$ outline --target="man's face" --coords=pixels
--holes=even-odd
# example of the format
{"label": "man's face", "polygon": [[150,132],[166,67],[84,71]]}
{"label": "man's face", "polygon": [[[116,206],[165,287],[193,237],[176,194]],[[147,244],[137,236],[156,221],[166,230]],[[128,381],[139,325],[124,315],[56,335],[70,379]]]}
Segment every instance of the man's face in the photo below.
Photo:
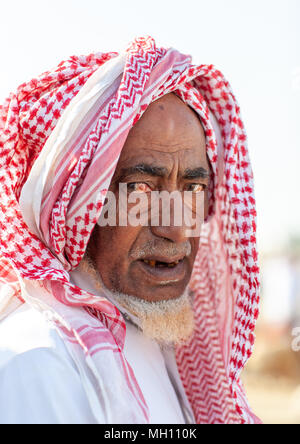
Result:
{"label": "man's face", "polygon": [[[168,94],[150,105],[142,117],[131,130],[121,153],[109,190],[115,193],[118,202],[119,192],[119,183],[126,183],[129,191],[151,193],[151,191],[189,191],[200,192],[204,190],[206,203],[210,169],[206,154],[206,143],[204,131],[196,114],[174,94]],[[130,295],[149,301],[157,301],[175,299],[182,295],[190,279],[199,243],[199,237],[188,237],[186,225],[176,226],[172,224],[166,226],[161,223],[157,226],[96,226],[90,242],[90,253],[105,286],[112,291]]]}

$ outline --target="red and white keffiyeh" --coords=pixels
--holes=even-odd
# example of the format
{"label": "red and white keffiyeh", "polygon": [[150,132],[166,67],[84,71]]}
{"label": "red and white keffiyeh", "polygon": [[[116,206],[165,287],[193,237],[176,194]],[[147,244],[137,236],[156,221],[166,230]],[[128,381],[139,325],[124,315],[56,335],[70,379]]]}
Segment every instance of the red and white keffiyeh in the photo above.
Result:
{"label": "red and white keffiyeh", "polygon": [[71,58],[59,64],[57,68],[21,85],[0,107],[0,318],[5,316],[25,301],[44,313],[62,335],[79,371],[94,414],[104,407],[107,423],[148,423],[148,409],[132,370],[124,357],[123,350],[126,328],[121,314],[106,298],[91,294],[71,284],[69,274],[81,261],[91,233],[100,215],[102,205],[121,151],[129,131],[151,102],[173,91],[199,114],[206,133],[207,150],[214,176],[209,221],[203,225],[199,249],[190,283],[195,296],[196,329],[191,340],[176,351],[178,370],[197,423],[250,423],[258,421],[249,408],[239,379],[241,371],[252,352],[259,300],[259,272],[256,248],[256,215],[252,173],[244,127],[240,117],[240,109],[228,83],[213,65],[191,65],[191,58],[173,49],[157,48],[153,38],[137,38],[123,54],[101,53]]}

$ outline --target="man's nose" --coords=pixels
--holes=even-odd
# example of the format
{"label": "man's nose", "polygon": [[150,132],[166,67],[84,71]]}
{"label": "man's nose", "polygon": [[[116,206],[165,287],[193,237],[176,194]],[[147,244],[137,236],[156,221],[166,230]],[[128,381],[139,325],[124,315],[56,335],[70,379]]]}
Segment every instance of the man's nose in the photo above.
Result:
{"label": "man's nose", "polygon": [[152,219],[150,224],[151,230],[155,236],[164,238],[169,240],[175,243],[180,243],[185,242],[189,239],[190,235],[190,228],[186,223],[184,215],[182,209],[183,207],[179,205],[179,207],[172,201],[166,205],[166,202],[162,201],[156,218]]}
{"label": "man's nose", "polygon": [[163,226],[159,225],[161,226],[151,226],[151,230],[152,232],[155,236],[167,239],[177,244],[177,243],[181,243],[185,242],[189,239],[188,230],[186,227],[172,226]]}

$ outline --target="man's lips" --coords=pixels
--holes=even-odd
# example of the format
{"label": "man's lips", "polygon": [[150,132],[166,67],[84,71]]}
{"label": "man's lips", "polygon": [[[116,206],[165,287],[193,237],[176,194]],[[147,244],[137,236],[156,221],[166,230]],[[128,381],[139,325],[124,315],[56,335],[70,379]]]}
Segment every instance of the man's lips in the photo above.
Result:
{"label": "man's lips", "polygon": [[136,261],[139,268],[148,278],[157,282],[173,283],[183,280],[187,271],[187,267],[186,258],[181,256],[179,257],[168,258],[160,256],[145,258]]}
{"label": "man's lips", "polygon": [[179,256],[179,254],[172,256],[166,256],[159,254],[155,255],[141,257],[140,260],[150,263],[154,263],[169,264],[176,264],[180,261],[182,261],[185,257],[185,255],[181,254]]}

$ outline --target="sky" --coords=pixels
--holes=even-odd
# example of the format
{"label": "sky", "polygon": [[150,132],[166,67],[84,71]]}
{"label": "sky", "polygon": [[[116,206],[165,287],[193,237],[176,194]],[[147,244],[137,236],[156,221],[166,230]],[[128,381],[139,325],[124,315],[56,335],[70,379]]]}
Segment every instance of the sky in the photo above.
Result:
{"label": "sky", "polygon": [[220,69],[229,81],[241,107],[243,119],[248,133],[250,155],[253,165],[258,215],[258,249],[263,252],[281,248],[291,235],[300,235],[300,207],[299,203],[300,181],[300,25],[300,0],[148,0],[105,0],[1,0],[0,31],[1,50],[0,69],[0,102],[19,85],[52,67],[70,55],[95,52],[123,50],[134,37],[148,35],[154,37],[158,45],[174,47],[184,53],[192,55],[195,63],[212,63]]}

